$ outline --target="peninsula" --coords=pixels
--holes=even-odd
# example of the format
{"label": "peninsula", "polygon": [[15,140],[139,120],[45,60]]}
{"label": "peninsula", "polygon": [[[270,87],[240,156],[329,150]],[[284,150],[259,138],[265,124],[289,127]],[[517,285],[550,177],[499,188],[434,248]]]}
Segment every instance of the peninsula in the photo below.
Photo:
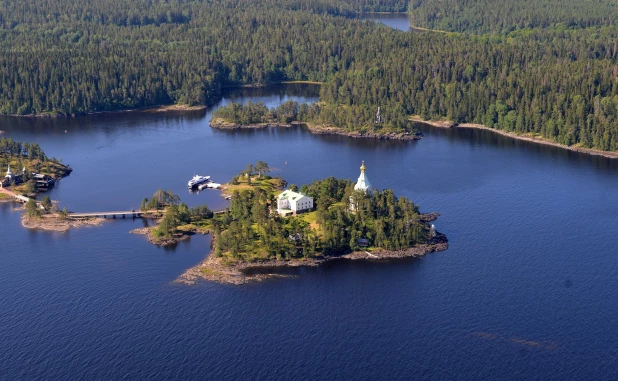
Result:
{"label": "peninsula", "polygon": [[240,284],[281,276],[274,269],[281,267],[315,266],[335,258],[377,260],[392,258],[417,257],[432,252],[447,250],[448,242],[447,237],[436,231],[431,222],[438,218],[438,213],[420,214],[418,206],[404,197],[396,197],[391,190],[376,190],[370,183],[363,163],[358,181],[354,185],[349,181],[331,177],[298,187],[292,184],[283,192],[272,186],[272,179],[264,173],[252,173],[250,169],[234,179],[236,189],[232,191],[231,204],[229,208],[198,223],[203,228],[206,224],[213,235],[212,252],[202,263],[188,270],[178,278],[177,282],[191,284],[200,278],[223,283]]}
{"label": "peninsula", "polygon": [[8,190],[13,193],[30,197],[34,197],[37,193],[46,191],[54,186],[57,181],[71,173],[72,169],[57,159],[48,157],[38,144],[34,143],[22,142],[16,141],[10,138],[0,137],[0,168],[6,168],[6,173],[4,177],[0,178],[0,187]]}

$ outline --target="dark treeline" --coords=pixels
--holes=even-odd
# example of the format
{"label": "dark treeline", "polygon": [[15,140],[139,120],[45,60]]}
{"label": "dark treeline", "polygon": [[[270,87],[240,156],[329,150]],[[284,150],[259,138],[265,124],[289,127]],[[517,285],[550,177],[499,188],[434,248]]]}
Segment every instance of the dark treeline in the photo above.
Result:
{"label": "dark treeline", "polygon": [[[229,255],[236,259],[249,260],[256,258],[289,259],[293,258],[340,255],[359,248],[357,239],[367,239],[370,246],[391,250],[406,249],[420,242],[426,242],[429,233],[426,226],[420,220],[417,207],[411,202],[403,197],[397,198],[391,190],[377,191],[369,195],[354,191],[350,180],[339,180],[332,177],[302,186],[301,191],[314,198],[316,209],[316,221],[320,227],[313,227],[301,217],[283,218],[269,215],[275,200],[261,189],[238,191],[233,194],[229,211],[213,221],[216,240],[215,256]],[[350,211],[350,200],[353,200],[355,212]]]}
{"label": "dark treeline", "polygon": [[39,160],[43,162],[47,161],[48,159],[45,153],[37,143],[22,142],[16,141],[10,138],[6,138],[2,137],[0,140],[0,155],[19,158],[25,158],[31,160]]}
{"label": "dark treeline", "polygon": [[333,126],[352,131],[410,132],[414,130],[412,123],[408,119],[405,111],[401,106],[393,108],[381,108],[381,115],[382,121],[376,124],[376,108],[368,105],[349,105],[345,106],[321,103],[305,104],[290,100],[274,108],[268,108],[262,102],[256,103],[248,102],[244,104],[234,103],[218,108],[214,114],[214,118],[221,118],[227,121],[242,125],[247,125],[265,123],[279,123],[288,124],[292,122],[310,123],[325,126]]}
{"label": "dark treeline", "polygon": [[333,15],[379,6],[393,7],[398,2],[325,0],[315,1],[284,0],[242,1],[238,0],[153,2],[133,0],[114,2],[107,0],[34,0],[16,3],[0,0],[0,113],[16,114],[47,113],[71,114],[92,111],[124,109],[168,103],[207,104],[220,96],[222,87],[243,84],[265,84],[287,80],[322,80],[320,119],[344,128],[364,128],[371,123],[379,105],[395,128],[399,128],[408,115],[417,114],[429,119],[446,117],[457,122],[474,122],[505,130],[532,133],[563,143],[614,151],[618,150],[618,32],[615,26],[573,30],[556,28],[517,31],[503,36],[446,35],[439,33],[402,33],[383,26]]}
{"label": "dark treeline", "polygon": [[597,26],[615,25],[618,20],[618,5],[615,1],[599,0],[512,0],[506,1],[484,0],[410,0],[409,11],[413,25],[427,28],[451,31],[483,33],[490,32],[509,32],[517,29],[534,28],[545,28],[559,25],[582,28]]}

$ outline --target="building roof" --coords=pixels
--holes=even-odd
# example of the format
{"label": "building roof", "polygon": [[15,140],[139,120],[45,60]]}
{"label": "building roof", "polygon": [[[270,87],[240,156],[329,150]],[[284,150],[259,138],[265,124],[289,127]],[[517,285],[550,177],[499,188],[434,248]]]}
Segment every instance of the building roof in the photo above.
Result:
{"label": "building roof", "polygon": [[294,192],[290,190],[287,190],[283,192],[278,196],[279,201],[280,200],[286,199],[291,200],[297,200],[303,197],[308,197],[300,193]]}

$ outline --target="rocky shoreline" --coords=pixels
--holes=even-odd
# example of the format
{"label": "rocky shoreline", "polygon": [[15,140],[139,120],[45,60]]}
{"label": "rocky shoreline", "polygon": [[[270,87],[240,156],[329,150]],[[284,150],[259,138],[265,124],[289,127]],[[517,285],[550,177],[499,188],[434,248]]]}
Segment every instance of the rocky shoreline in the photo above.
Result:
{"label": "rocky shoreline", "polygon": [[369,131],[368,132],[352,131],[348,131],[337,127],[306,124],[311,133],[318,135],[339,135],[354,138],[363,138],[385,140],[419,140],[422,138],[422,134],[418,133],[412,133],[408,132],[402,133],[377,133]]}
{"label": "rocky shoreline", "polygon": [[504,131],[488,127],[484,125],[473,123],[456,123],[448,120],[434,121],[427,121],[417,116],[414,116],[409,119],[415,122],[429,125],[434,127],[443,128],[465,128],[472,129],[487,130],[497,134],[519,140],[555,147],[565,149],[570,151],[603,157],[613,159],[618,159],[618,152],[604,151],[576,146],[569,146],[554,142],[541,137],[529,135],[520,135],[512,132]]}
{"label": "rocky shoreline", "polygon": [[191,235],[196,234],[193,232],[184,232],[178,233],[171,237],[163,238],[159,238],[155,237],[152,233],[153,227],[148,227],[144,228],[140,228],[129,231],[130,234],[143,235],[147,238],[148,242],[153,244],[157,246],[165,246],[174,245],[184,240],[189,239]]}
{"label": "rocky shoreline", "polygon": [[239,129],[258,129],[280,127],[288,128],[295,126],[305,125],[313,135],[339,135],[354,138],[363,138],[387,140],[419,140],[423,137],[421,133],[412,133],[408,132],[402,133],[379,133],[371,132],[349,131],[333,126],[326,126],[307,124],[299,122],[293,122],[288,124],[271,122],[269,123],[247,124],[245,125],[226,121],[220,118],[216,118],[211,120],[209,124],[211,128],[232,130]]}
{"label": "rocky shoreline", "polygon": [[[290,275],[267,271],[271,269],[290,267],[314,267],[333,260],[358,260],[381,261],[392,259],[412,258],[421,257],[430,253],[443,251],[448,248],[448,241],[445,235],[439,233],[430,243],[420,245],[404,250],[393,251],[383,250],[376,250],[371,252],[363,251],[356,251],[345,255],[337,256],[305,259],[275,260],[247,263],[243,262],[233,263],[226,263],[220,258],[210,256],[200,264],[188,270],[176,279],[176,283],[186,284],[190,285],[195,284],[200,280],[207,280],[225,284],[239,285],[276,278],[291,277]],[[253,273],[258,269],[264,272]]]}
{"label": "rocky shoreline", "polygon": [[293,122],[289,124],[284,123],[272,122],[266,123],[246,124],[246,125],[230,122],[220,118],[216,118],[211,120],[209,124],[211,128],[222,129],[227,129],[231,130],[238,129],[261,129],[273,127],[281,127],[288,128],[294,125],[300,125],[301,123],[297,122]]}
{"label": "rocky shoreline", "polygon": [[[392,259],[410,258],[421,257],[430,253],[443,251],[448,248],[448,238],[443,234],[436,232],[436,236],[428,243],[422,244],[403,250],[391,251],[382,249],[374,250],[370,252],[362,250],[339,256],[333,256],[303,259],[280,260],[266,260],[258,262],[227,262],[222,258],[210,255],[201,263],[194,267],[189,269],[177,278],[174,282],[189,285],[195,284],[200,280],[207,280],[225,284],[231,284],[238,285],[278,278],[288,278],[292,275],[278,273],[269,269],[301,267],[314,267],[333,260],[358,260],[381,261]],[[425,223],[435,220],[439,216],[438,212],[421,215],[421,221]]]}
{"label": "rocky shoreline", "polygon": [[39,218],[31,218],[24,214],[23,213],[21,220],[22,226],[28,229],[33,229],[49,231],[64,232],[68,231],[71,228],[99,226],[106,220],[101,218],[67,219],[62,219],[56,214],[45,215]]}

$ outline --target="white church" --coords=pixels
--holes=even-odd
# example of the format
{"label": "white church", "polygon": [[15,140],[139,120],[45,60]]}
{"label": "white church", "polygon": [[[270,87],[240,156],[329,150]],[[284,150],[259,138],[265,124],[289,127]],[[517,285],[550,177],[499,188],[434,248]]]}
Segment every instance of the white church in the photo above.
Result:
{"label": "white church", "polygon": [[[371,191],[373,190],[372,186],[367,176],[366,171],[366,167],[363,160],[360,168],[361,172],[357,181],[354,187],[354,190],[360,192],[364,193],[366,195],[371,195]],[[349,209],[353,212],[357,209],[358,205],[354,198],[353,194],[350,198],[350,204]]]}
{"label": "white church", "polygon": [[[314,202],[313,198],[290,190],[286,190],[277,196],[277,211],[280,215],[284,216],[292,214],[296,214],[311,210],[314,208]],[[359,191],[368,194],[373,190],[372,186],[366,174],[366,167],[363,160],[360,168],[361,172],[359,177],[354,187],[354,191]],[[350,207],[353,211],[355,208],[355,204],[352,197],[350,197]]]}
{"label": "white church", "polygon": [[356,184],[355,183],[354,190],[359,191],[366,193],[370,192],[372,190],[372,186],[366,174],[366,167],[363,160],[360,168],[361,172]]}

